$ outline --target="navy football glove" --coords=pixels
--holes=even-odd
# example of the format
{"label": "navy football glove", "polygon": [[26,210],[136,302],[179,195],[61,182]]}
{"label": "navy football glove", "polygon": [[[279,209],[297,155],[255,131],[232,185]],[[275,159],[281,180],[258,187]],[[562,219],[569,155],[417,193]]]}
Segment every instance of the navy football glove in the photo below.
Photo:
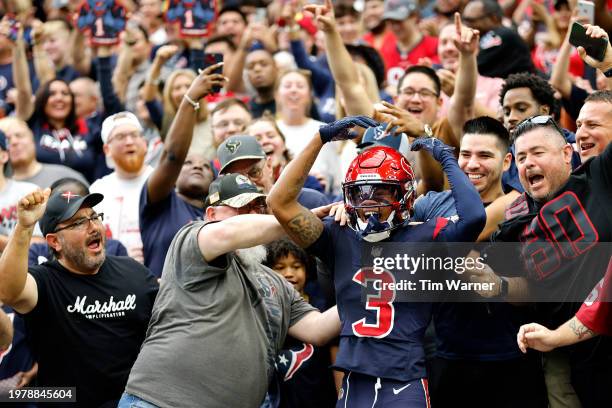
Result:
{"label": "navy football glove", "polygon": [[421,138],[417,139],[412,143],[411,148],[412,151],[417,151],[423,149],[428,151],[434,158],[436,160],[440,162],[446,154],[450,154],[455,149],[447,145],[438,139],[431,137],[429,138]]}
{"label": "navy football glove", "polygon": [[332,141],[352,139],[357,136],[355,132],[352,132],[352,127],[359,126],[365,129],[371,127],[375,127],[379,125],[379,123],[369,117],[363,116],[349,116],[344,118],[322,126],[320,127],[319,132],[322,142],[325,143]]}

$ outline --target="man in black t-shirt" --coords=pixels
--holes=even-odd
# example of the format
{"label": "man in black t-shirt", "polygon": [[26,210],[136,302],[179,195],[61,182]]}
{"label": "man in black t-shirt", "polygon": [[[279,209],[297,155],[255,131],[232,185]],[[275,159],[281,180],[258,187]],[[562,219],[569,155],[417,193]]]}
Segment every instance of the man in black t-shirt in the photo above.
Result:
{"label": "man in black t-shirt", "polygon": [[[157,290],[156,280],[145,267],[128,257],[105,256],[105,231],[102,222],[103,214],[98,214],[91,208],[104,199],[101,194],[78,195],[70,191],[51,191],[47,189],[33,192],[20,200],[17,207],[18,221],[14,231],[0,260],[0,299],[24,316],[29,340],[39,363],[37,386],[52,387],[76,387],[76,407],[116,406],[143,341]],[[55,259],[40,265],[28,267],[28,247],[35,223],[38,222]]]}
{"label": "man in black t-shirt", "polygon": [[[572,148],[550,116],[535,116],[524,121],[514,130],[516,162],[520,180],[526,192],[507,209],[505,221],[492,239],[498,242],[522,242],[520,253],[495,256],[489,253],[489,263],[497,274],[486,274],[481,281],[497,282],[500,292],[492,294],[513,302],[540,300],[537,306],[540,324],[556,327],[574,315],[595,284],[604,276],[610,255],[608,243],[612,240],[612,212],[607,204],[612,201],[612,144],[608,144],[598,156],[586,162],[572,173],[571,168]],[[612,381],[612,339],[603,337],[572,346],[565,350],[571,371],[571,382],[583,407],[607,406],[612,397],[609,385]],[[509,277],[516,276],[510,269],[525,266],[526,277]],[[521,266],[509,261],[520,258]],[[509,247],[497,247],[497,252]]]}

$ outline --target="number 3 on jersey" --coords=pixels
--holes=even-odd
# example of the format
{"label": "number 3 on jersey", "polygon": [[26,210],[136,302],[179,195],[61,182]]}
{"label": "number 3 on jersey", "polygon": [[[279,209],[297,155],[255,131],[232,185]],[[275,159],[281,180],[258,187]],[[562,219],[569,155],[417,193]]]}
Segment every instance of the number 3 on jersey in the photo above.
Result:
{"label": "number 3 on jersey", "polygon": [[367,282],[380,281],[380,289],[374,294],[368,294],[365,308],[376,312],[376,319],[375,323],[367,323],[365,317],[353,323],[352,324],[353,333],[359,337],[366,337],[383,338],[389,334],[393,328],[395,311],[393,303],[395,296],[395,291],[390,289],[388,284],[396,282],[393,275],[387,271],[383,271],[379,273],[374,272],[372,268],[362,268],[355,273],[352,280],[365,288],[369,287]]}

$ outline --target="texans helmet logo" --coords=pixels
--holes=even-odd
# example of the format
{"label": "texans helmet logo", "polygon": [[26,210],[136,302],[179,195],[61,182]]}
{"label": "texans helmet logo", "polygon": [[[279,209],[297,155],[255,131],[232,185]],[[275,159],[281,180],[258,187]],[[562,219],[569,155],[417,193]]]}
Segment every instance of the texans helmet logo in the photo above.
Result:
{"label": "texans helmet logo", "polygon": [[282,350],[277,359],[277,369],[279,373],[283,374],[284,381],[290,380],[295,374],[314,354],[314,347],[310,344],[303,343],[303,347],[297,351],[292,349],[286,350]]}
{"label": "texans helmet logo", "polygon": [[226,143],[226,149],[231,153],[229,154],[234,154],[237,150],[241,144],[241,142],[239,141],[230,141]]}

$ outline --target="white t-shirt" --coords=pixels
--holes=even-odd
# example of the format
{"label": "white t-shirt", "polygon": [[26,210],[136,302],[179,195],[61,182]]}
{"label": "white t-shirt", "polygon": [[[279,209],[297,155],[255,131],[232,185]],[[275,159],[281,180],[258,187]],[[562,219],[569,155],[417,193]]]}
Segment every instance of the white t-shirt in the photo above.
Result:
{"label": "white t-shirt", "polygon": [[[21,198],[38,189],[38,186],[32,183],[12,180],[13,179],[6,179],[6,184],[4,189],[0,193],[0,234],[8,237],[15,227],[18,219],[17,214],[17,204]],[[33,235],[38,236],[42,236],[38,223],[37,222]]]}
{"label": "white t-shirt", "polygon": [[[341,171],[340,155],[333,143],[327,143],[323,147],[316,160],[310,172],[323,174],[328,180],[328,190],[336,194],[340,193],[340,186],[344,176]],[[288,125],[279,119],[277,125],[286,138],[285,143],[290,153],[295,157],[304,150],[304,149],[318,131],[320,126],[326,124],[313,119],[308,119],[303,125],[295,126]]]}
{"label": "white t-shirt", "polygon": [[153,167],[147,166],[142,174],[136,178],[128,179],[118,178],[117,171],[95,181],[90,188],[90,193],[100,193],[104,195],[104,200],[94,208],[99,213],[104,213],[104,222],[106,229],[107,237],[118,240],[127,248],[128,253],[132,254],[134,250],[142,251],[142,243],[139,224],[139,200],[142,188],[147,179],[153,171]]}

